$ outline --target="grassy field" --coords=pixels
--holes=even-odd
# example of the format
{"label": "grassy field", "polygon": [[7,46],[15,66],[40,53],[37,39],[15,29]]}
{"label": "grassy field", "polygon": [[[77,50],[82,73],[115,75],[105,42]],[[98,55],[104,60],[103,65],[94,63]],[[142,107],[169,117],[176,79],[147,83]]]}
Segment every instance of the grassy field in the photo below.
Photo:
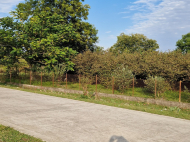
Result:
{"label": "grassy field", "polygon": [[[178,102],[179,100],[179,92],[177,91],[168,90],[162,94],[158,95],[160,96],[156,98],[159,99],[161,99],[169,101],[173,101]],[[134,92],[134,96],[138,97],[147,98],[152,98],[156,97],[152,93],[148,92],[146,88],[134,88]],[[42,86],[51,87],[66,88],[66,84],[65,82],[55,83],[53,84],[51,80],[46,80],[48,79],[43,78]],[[67,89],[78,90],[82,91],[82,87],[80,85],[80,89],[79,88],[79,83],[68,82],[67,85]],[[181,102],[190,103],[190,93],[188,92],[181,92]],[[106,88],[100,84],[98,84],[97,87],[97,91],[103,93],[112,94],[112,89]],[[128,88],[124,93],[119,92],[121,91],[115,90],[114,89],[114,94],[122,95],[131,96],[133,95],[133,90],[132,88]],[[17,79],[12,79],[12,82],[26,84],[30,84],[30,80],[28,75],[27,79],[26,77],[23,77],[21,80]],[[33,85],[41,86],[41,80],[40,78],[37,80],[34,79],[31,83]],[[96,88],[96,85],[88,85],[88,91],[91,92],[95,92]],[[4,81],[9,82],[11,81],[8,79],[4,79]]]}
{"label": "grassy field", "polygon": [[87,97],[87,96],[76,94],[68,94],[57,92],[52,92],[40,90],[36,90],[21,88],[17,87],[13,85],[7,85],[1,84],[0,87],[4,87],[14,89],[30,92],[48,95],[58,97],[71,99],[83,101],[88,102],[105,105],[117,107],[122,108],[129,109],[146,112],[162,115],[170,116],[178,118],[186,119],[190,120],[190,110],[188,109],[181,109],[177,107],[167,107],[151,104],[143,103],[139,102],[127,101],[128,100],[115,99],[106,97],[102,97],[98,99],[92,96]]}
{"label": "grassy field", "polygon": [[28,135],[21,133],[20,132],[15,130],[11,128],[6,126],[0,125],[0,142],[44,142],[41,140]]}

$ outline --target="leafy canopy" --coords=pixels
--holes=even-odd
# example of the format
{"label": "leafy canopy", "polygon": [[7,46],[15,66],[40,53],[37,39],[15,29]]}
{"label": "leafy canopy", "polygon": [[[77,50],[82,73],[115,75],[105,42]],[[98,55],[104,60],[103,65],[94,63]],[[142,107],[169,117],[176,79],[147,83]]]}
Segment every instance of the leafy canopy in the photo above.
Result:
{"label": "leafy canopy", "polygon": [[187,35],[182,35],[182,39],[181,39],[176,42],[176,46],[177,46],[176,50],[181,50],[183,54],[184,53],[190,52],[190,33],[185,34]]}
{"label": "leafy canopy", "polygon": [[[0,32],[4,34],[0,43],[1,50],[3,50],[1,58],[5,57],[2,55],[11,55],[12,59],[19,55],[28,62],[31,66],[35,64],[39,64],[45,66],[51,67],[59,63],[66,63],[71,70],[73,65],[73,64],[70,60],[71,56],[75,55],[78,52],[85,50],[87,45],[91,49],[93,49],[93,44],[99,39],[96,37],[97,31],[92,25],[83,21],[87,19],[89,7],[88,5],[84,5],[78,0],[26,0],[25,3],[19,3],[14,11],[11,12],[14,18],[6,17],[1,19],[0,25],[1,27]],[[10,40],[12,39],[11,45],[7,46],[6,42]]]}
{"label": "leafy canopy", "polygon": [[119,54],[124,52],[133,53],[137,51],[137,52],[141,52],[145,51],[150,50],[154,51],[159,48],[159,45],[158,45],[156,40],[150,39],[149,39],[145,36],[142,34],[135,34],[127,35],[123,33],[122,33],[117,37],[117,41],[110,49],[110,51],[114,52],[115,54]]}

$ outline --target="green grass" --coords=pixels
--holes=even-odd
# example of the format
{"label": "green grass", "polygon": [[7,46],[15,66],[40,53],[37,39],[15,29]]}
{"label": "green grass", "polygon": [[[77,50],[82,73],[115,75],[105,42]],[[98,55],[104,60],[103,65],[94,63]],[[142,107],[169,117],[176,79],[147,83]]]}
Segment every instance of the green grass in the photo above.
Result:
{"label": "green grass", "polygon": [[6,126],[0,125],[0,142],[42,142],[42,140],[38,139],[28,135],[21,133],[20,132],[15,130],[11,128]]}
{"label": "green grass", "polygon": [[40,90],[36,90],[21,88],[17,87],[13,85],[5,85],[1,84],[0,87],[4,87],[14,89],[30,92],[31,92],[48,95],[52,96],[65,98],[77,100],[94,103],[117,107],[122,108],[128,109],[135,110],[152,113],[161,115],[170,116],[178,118],[186,119],[190,120],[190,109],[181,109],[177,107],[167,107],[151,104],[144,103],[131,101],[106,97],[102,97],[98,99],[95,99],[95,97],[87,97],[82,95],[76,94],[68,94],[57,92],[52,92]]}

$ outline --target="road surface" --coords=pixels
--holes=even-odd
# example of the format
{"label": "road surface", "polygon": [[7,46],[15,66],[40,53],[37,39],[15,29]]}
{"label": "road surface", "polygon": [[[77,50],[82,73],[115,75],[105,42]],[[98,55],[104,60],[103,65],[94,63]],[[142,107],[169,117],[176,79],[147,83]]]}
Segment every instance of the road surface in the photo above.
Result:
{"label": "road surface", "polygon": [[74,100],[38,94],[4,88],[0,88],[0,124],[12,127],[19,131],[41,139],[48,142],[190,142],[190,121],[181,119],[164,116],[131,110],[113,107],[97,104],[90,103]]}

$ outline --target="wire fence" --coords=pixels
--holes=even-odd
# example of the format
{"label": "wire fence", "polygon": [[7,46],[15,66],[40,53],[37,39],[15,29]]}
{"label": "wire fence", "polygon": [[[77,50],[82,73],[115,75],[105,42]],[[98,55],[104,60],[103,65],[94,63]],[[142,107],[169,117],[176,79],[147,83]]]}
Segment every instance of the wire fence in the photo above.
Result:
{"label": "wire fence", "polygon": [[[109,89],[108,93],[110,93],[115,94],[115,90],[117,95],[118,91],[118,88],[116,88],[114,77],[101,77],[97,75],[93,76],[90,77],[90,80],[85,79],[85,77],[81,75],[73,74],[66,74],[68,73],[62,74],[56,74],[53,72],[42,72],[44,71],[38,72],[34,72],[27,70],[21,70],[23,71],[14,72],[16,71],[11,71],[8,73],[1,71],[0,72],[0,82],[3,83],[10,83],[25,84],[41,86],[54,87],[58,87],[66,89],[85,90],[85,86],[89,85],[89,84],[94,86],[93,91],[97,93],[97,92],[101,92],[102,85],[103,87],[104,85],[105,89]],[[184,90],[185,90],[185,85],[190,91],[190,82],[185,82],[179,81],[174,84],[173,91],[177,91],[179,94],[179,102],[181,102],[181,95]],[[128,89],[129,89],[130,87],[132,96],[135,96],[135,88],[145,88],[146,86],[143,79],[135,79],[133,78],[130,85]],[[157,95],[157,83],[155,79],[155,99]]]}

